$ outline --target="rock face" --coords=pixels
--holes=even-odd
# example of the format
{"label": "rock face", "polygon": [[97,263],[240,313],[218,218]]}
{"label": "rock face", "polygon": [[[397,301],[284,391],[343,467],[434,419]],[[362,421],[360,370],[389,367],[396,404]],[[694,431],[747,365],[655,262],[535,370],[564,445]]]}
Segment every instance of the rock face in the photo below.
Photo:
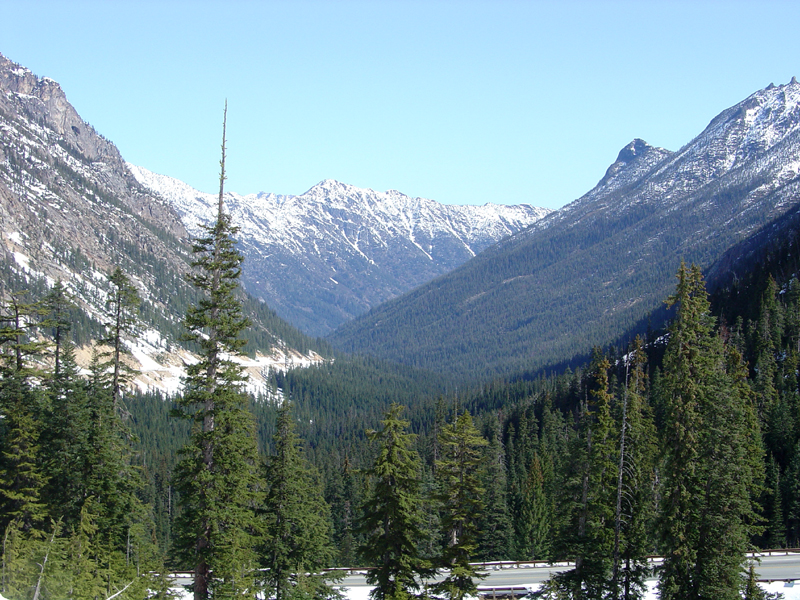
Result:
{"label": "rock face", "polygon": [[[171,204],[140,185],[114,145],[81,119],[56,82],[38,76],[0,55],[0,273],[0,298],[5,302],[8,291],[27,290],[34,296],[41,293],[60,278],[83,312],[73,332],[80,328],[84,344],[102,333],[109,284],[107,275],[119,265],[132,280],[142,298],[140,330],[136,340],[129,340],[142,373],[135,384],[170,391],[179,388],[181,369],[189,354],[178,347],[187,305],[197,299],[184,276],[190,271],[191,252],[186,228]],[[309,340],[257,301],[245,297],[243,306],[253,325],[248,332],[253,347],[247,349],[260,357],[247,363],[254,372],[281,364],[307,364],[318,360]]]}
{"label": "rock face", "polygon": [[188,235],[179,217],[169,205],[140,186],[127,168],[115,146],[82,120],[67,100],[60,86],[51,79],[37,77],[28,70],[0,56],[0,220],[5,250],[23,252],[39,272],[51,278],[69,279],[73,274],[72,263],[79,254],[104,272],[117,264],[137,274],[141,269],[131,252],[140,257],[150,255],[168,263],[179,272],[187,270],[186,249],[179,241]]}
{"label": "rock face", "polygon": [[[525,228],[552,211],[527,205],[446,206],[429,199],[411,198],[397,191],[378,192],[359,188],[332,180],[325,180],[299,196],[282,196],[264,193],[245,196],[229,193],[225,199],[235,224],[240,227],[239,244],[245,256],[243,279],[247,291],[262,299],[281,316],[311,335],[324,336],[342,323],[387,300],[425,283],[459,266],[490,245]],[[190,233],[198,233],[200,223],[207,223],[217,200],[214,195],[199,192],[179,181],[129,164],[130,169],[144,186],[168,200],[181,216]]]}
{"label": "rock face", "polygon": [[714,118],[704,131],[676,153],[653,147],[638,139],[623,148],[598,185],[576,201],[486,251],[453,272],[340,328],[330,339],[342,349],[365,352],[434,369],[445,369],[470,373],[537,368],[567,360],[595,344],[605,344],[632,331],[644,331],[654,312],[674,289],[674,275],[682,259],[708,268],[727,250],[800,204],[800,86],[794,78],[789,84],[764,88]]}

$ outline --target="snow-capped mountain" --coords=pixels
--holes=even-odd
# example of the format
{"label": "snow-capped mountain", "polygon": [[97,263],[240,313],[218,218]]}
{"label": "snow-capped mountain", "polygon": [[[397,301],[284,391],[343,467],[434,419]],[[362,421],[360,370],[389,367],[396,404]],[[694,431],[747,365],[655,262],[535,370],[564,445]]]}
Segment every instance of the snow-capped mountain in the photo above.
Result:
{"label": "snow-capped mountain", "polygon": [[[481,206],[452,206],[421,198],[412,198],[394,190],[382,192],[359,188],[332,180],[325,180],[300,195],[289,196],[263,193],[244,196],[226,192],[225,201],[234,224],[240,227],[239,244],[245,256],[243,279],[245,287],[251,294],[264,300],[281,316],[312,335],[325,335],[337,326],[374,306],[452,270],[495,242],[520,231],[548,214],[549,210],[524,204],[515,206],[488,204]],[[169,202],[180,215],[189,232],[196,235],[215,213],[218,196],[199,192],[181,181],[132,165],[127,165],[140,183]]]}
{"label": "snow-capped mountain", "polygon": [[[728,249],[762,229],[800,203],[800,85],[793,77],[789,84],[762,89],[715,117],[703,132],[675,153],[636,139],[624,148],[596,186],[581,198],[495,246],[444,277],[341,327],[330,339],[342,349],[365,352],[434,369],[471,373],[533,368],[569,359],[593,346],[655,326],[664,313],[653,314],[674,289],[674,275],[682,259],[709,269]],[[720,267],[710,272],[721,277]]]}
{"label": "snow-capped mountain", "polygon": [[[186,305],[196,299],[184,276],[191,268],[188,235],[179,215],[169,203],[145,189],[131,174],[116,147],[81,119],[56,81],[38,76],[0,55],[0,273],[0,301],[7,302],[9,292],[27,291],[26,302],[41,297],[54,282],[61,279],[83,313],[73,325],[73,333],[86,345],[103,334],[102,323],[107,322],[106,301],[110,286],[107,275],[119,265],[131,279],[143,299],[139,339],[131,340],[135,364],[141,372],[136,385],[172,391],[179,385],[183,366],[193,358],[178,346]],[[245,364],[255,378],[265,369],[320,361],[307,339],[251,298],[248,310],[259,345],[250,348],[252,356]],[[77,353],[88,361],[90,352]]]}

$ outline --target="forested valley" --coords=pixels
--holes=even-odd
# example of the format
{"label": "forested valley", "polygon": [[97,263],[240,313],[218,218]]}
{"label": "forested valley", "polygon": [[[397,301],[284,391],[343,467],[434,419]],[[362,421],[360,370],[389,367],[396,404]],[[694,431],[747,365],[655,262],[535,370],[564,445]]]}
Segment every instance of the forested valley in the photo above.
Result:
{"label": "forested valley", "polygon": [[[800,283],[787,263],[792,256],[788,249],[759,264],[749,276],[708,298],[699,269],[682,265],[671,310],[675,313],[670,329],[620,348],[595,349],[591,362],[573,371],[487,383],[479,388],[448,392],[434,377],[366,358],[341,358],[314,368],[272,373],[271,384],[285,396],[282,404],[263,396],[245,401],[258,449],[249,459],[247,542],[240,547],[242,564],[269,568],[276,580],[259,583],[273,597],[320,597],[332,593],[325,580],[288,583],[296,573],[337,566],[377,566],[383,560],[375,537],[388,510],[408,511],[396,552],[409,554],[397,563],[409,579],[389,575],[413,592],[414,575],[438,566],[462,564],[467,574],[430,594],[459,598],[479,581],[469,571],[470,561],[577,559],[576,569],[551,581],[544,597],[641,598],[648,554],[669,554],[660,581],[662,598],[738,598],[745,584],[740,569],[746,549],[800,546],[800,393],[797,376],[800,357]],[[2,587],[6,597],[104,597],[142,597],[147,588],[167,598],[169,569],[192,569],[192,552],[178,552],[188,506],[175,479],[192,433],[191,418],[174,418],[185,398],[125,391],[119,339],[135,314],[136,301],[123,272],[112,275],[120,293],[113,298],[106,355],[97,355],[89,378],[79,376],[69,335],[68,298],[59,284],[35,304],[16,294],[4,304],[2,338],[2,470],[0,476],[3,541]],[[387,459],[406,471],[404,485],[385,486]],[[279,507],[294,511],[289,529],[277,532]],[[404,452],[385,454],[389,444],[400,444]]]}
{"label": "forested valley", "polygon": [[[337,356],[317,366],[269,374],[270,394],[247,396],[242,368],[229,357],[244,348],[247,323],[237,291],[242,259],[233,241],[236,230],[223,210],[224,138],[218,219],[194,245],[194,302],[187,307],[184,339],[194,345],[200,359],[188,368],[183,393],[171,397],[131,390],[124,339],[134,334],[141,301],[123,269],[113,270],[104,332],[87,377],[81,374],[75,360],[71,297],[59,281],[40,298],[22,290],[5,296],[0,317],[0,530],[3,536],[0,592],[7,598],[174,598],[169,573],[176,569],[193,572],[195,599],[265,597],[278,600],[337,598],[332,567],[369,567],[374,600],[403,600],[417,596],[459,599],[476,594],[479,561],[573,560],[575,568],[553,577],[534,597],[598,599],[643,598],[650,555],[666,557],[658,575],[662,599],[765,597],[743,570],[748,549],[800,546],[800,282],[792,243],[772,249],[750,272],[709,296],[699,267],[678,264],[675,294],[665,299],[673,318],[667,329],[593,351],[589,362],[571,371],[526,374],[469,387],[451,379],[365,357]],[[429,586],[421,584],[437,569],[446,569],[447,578]]]}

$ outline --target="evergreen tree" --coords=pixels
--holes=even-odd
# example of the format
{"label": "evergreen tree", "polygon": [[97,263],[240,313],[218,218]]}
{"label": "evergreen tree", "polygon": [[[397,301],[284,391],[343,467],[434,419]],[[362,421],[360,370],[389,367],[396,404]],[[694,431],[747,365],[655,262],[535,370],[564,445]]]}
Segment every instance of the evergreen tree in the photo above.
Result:
{"label": "evergreen tree", "polygon": [[359,518],[358,510],[362,503],[361,499],[362,483],[358,478],[360,474],[353,469],[348,456],[345,456],[341,464],[334,467],[327,480],[326,492],[325,496],[329,504],[333,521],[335,546],[337,551],[336,566],[355,566],[359,564],[356,555],[357,542],[355,528]]}
{"label": "evergreen tree", "polygon": [[111,369],[111,392],[115,412],[122,410],[121,402],[122,390],[123,385],[132,377],[133,371],[122,359],[123,355],[129,355],[130,351],[123,339],[124,335],[133,333],[137,322],[138,306],[141,301],[134,285],[120,267],[116,267],[114,271],[109,275],[109,281],[112,285],[107,304],[110,319],[106,324],[107,336],[98,340],[98,344],[110,346],[110,351],[104,354],[105,361],[100,366]]}
{"label": "evergreen tree", "polygon": [[47,346],[46,342],[36,340],[31,334],[36,330],[38,318],[41,313],[39,306],[33,303],[22,301],[28,294],[27,290],[10,294],[8,301],[4,303],[0,315],[0,359],[2,359],[2,375],[13,372],[21,376],[26,377],[39,374],[39,370],[30,363],[30,358],[41,354]]}
{"label": "evergreen tree", "polygon": [[747,577],[742,587],[741,596],[742,600],[783,600],[784,595],[780,593],[768,593],[759,586],[757,582],[757,577],[755,569],[755,565],[751,562],[747,569]]}
{"label": "evergreen tree", "polygon": [[678,287],[668,303],[678,305],[678,312],[670,330],[670,337],[664,359],[664,375],[661,384],[662,401],[665,408],[664,485],[661,513],[662,548],[665,558],[659,586],[662,600],[731,599],[739,597],[740,571],[756,517],[751,496],[760,484],[761,453],[759,443],[758,425],[740,357],[734,348],[725,348],[722,339],[713,332],[714,323],[700,270],[695,265],[688,269],[682,264],[678,274]]}
{"label": "evergreen tree", "polygon": [[483,486],[486,491],[486,507],[479,517],[480,521],[477,556],[481,559],[487,561],[505,560],[510,558],[509,553],[511,548],[513,532],[507,498],[507,480],[505,451],[501,439],[498,420],[494,419],[490,422],[489,444],[486,450],[486,459],[485,482]]}
{"label": "evergreen tree", "polygon": [[770,453],[766,466],[766,477],[764,489],[764,517],[766,521],[766,530],[764,534],[764,547],[772,549],[777,548],[782,548],[786,546],[786,532],[783,514],[780,470],[774,458]]}
{"label": "evergreen tree", "polygon": [[335,551],[331,543],[331,525],[329,509],[323,498],[319,478],[307,463],[302,453],[300,437],[296,436],[290,401],[285,400],[279,411],[275,436],[275,452],[266,466],[267,493],[261,513],[264,532],[260,553],[268,597],[280,600],[307,598],[325,598],[334,594],[326,582],[327,576],[320,574],[322,569],[330,566],[334,559]]}
{"label": "evergreen tree", "polygon": [[195,343],[200,350],[200,360],[187,368],[184,395],[179,402],[194,424],[190,442],[182,451],[182,458],[175,475],[181,506],[176,545],[185,561],[194,567],[194,600],[238,594],[253,589],[254,577],[253,529],[255,525],[254,508],[258,482],[257,471],[258,456],[254,433],[254,421],[247,409],[247,399],[242,388],[245,377],[242,367],[231,358],[240,352],[245,342],[239,336],[249,322],[242,315],[241,304],[236,295],[243,257],[236,249],[233,237],[237,230],[224,210],[223,198],[225,174],[225,118],[223,122],[222,158],[220,162],[220,187],[216,220],[193,245],[195,273],[189,279],[202,294],[198,304],[189,308],[185,319],[186,339]]}
{"label": "evergreen tree", "polygon": [[608,373],[610,362],[596,348],[590,370],[595,383],[590,391],[591,401],[583,410],[579,424],[579,433],[573,443],[571,457],[571,476],[565,488],[568,516],[562,524],[568,529],[561,532],[567,545],[561,550],[575,559],[575,568],[557,575],[555,579],[565,594],[574,599],[606,598],[610,590],[614,541],[614,512],[617,483],[617,434],[611,411],[613,397],[610,391]]}
{"label": "evergreen tree", "polygon": [[444,537],[442,529],[442,512],[439,500],[441,481],[436,477],[435,466],[422,463],[420,478],[420,495],[421,499],[420,514],[420,539],[417,544],[419,556],[433,564],[441,555],[444,544]]}
{"label": "evergreen tree", "polygon": [[[80,509],[87,498],[92,498],[92,518],[98,528],[98,542],[109,548],[124,548],[128,529],[140,508],[136,494],[139,478],[131,464],[130,434],[114,407],[112,387],[98,356],[95,351],[90,368],[85,407],[76,406],[77,426],[86,428],[70,440],[81,445],[75,449],[81,469],[76,475],[78,489],[82,490],[83,495],[78,502]],[[81,391],[77,389],[75,401],[82,402]],[[69,433],[69,426],[61,431]],[[72,519],[72,511],[66,517]]]}
{"label": "evergreen tree", "polygon": [[13,522],[4,533],[2,543],[2,581],[0,591],[6,598],[56,598],[65,597],[70,587],[67,558],[67,542],[62,536],[62,528],[60,523],[52,522],[49,532],[38,529],[23,531],[17,522]]}
{"label": "evergreen tree", "polygon": [[439,497],[442,508],[442,524],[446,546],[439,561],[441,567],[449,570],[447,577],[432,587],[432,592],[450,599],[461,600],[465,597],[477,595],[475,579],[481,577],[469,562],[477,547],[478,519],[484,508],[483,498],[485,491],[481,483],[482,448],[489,444],[475,428],[470,413],[465,411],[456,417],[453,423],[445,427],[440,435],[441,460],[436,463],[436,475],[440,482]]}
{"label": "evergreen tree", "polygon": [[653,553],[652,524],[655,512],[656,487],[656,460],[657,448],[656,431],[646,394],[645,354],[641,338],[637,336],[629,353],[626,367],[627,383],[623,397],[620,433],[620,442],[615,529],[614,562],[612,569],[612,597],[625,599],[643,598],[646,591],[645,581],[649,571],[647,556]]}
{"label": "evergreen tree", "polygon": [[420,537],[420,497],[419,492],[420,460],[414,446],[416,436],[405,432],[409,422],[401,418],[403,407],[397,404],[392,404],[383,421],[381,430],[368,432],[369,440],[378,445],[378,453],[373,466],[367,473],[374,479],[374,485],[363,509],[364,514],[360,529],[366,537],[360,551],[366,562],[374,567],[367,575],[367,583],[375,586],[369,596],[374,600],[409,600],[420,587],[420,577],[428,576],[431,570],[418,556],[418,541]]}
{"label": "evergreen tree", "polygon": [[792,457],[783,480],[784,490],[784,497],[788,499],[787,505],[787,543],[789,547],[798,547],[800,544],[800,442],[798,442],[795,447]]}
{"label": "evergreen tree", "polygon": [[542,461],[538,452],[534,452],[533,460],[530,466],[522,495],[519,530],[522,534],[518,544],[518,549],[523,560],[542,560],[549,556],[551,548],[551,504],[545,488],[545,479]]}
{"label": "evergreen tree", "polygon": [[29,406],[35,403],[33,399],[35,393],[21,376],[15,374],[2,380],[0,388],[0,399],[6,430],[0,463],[0,531],[4,530],[14,520],[23,531],[40,526],[46,518],[46,509],[42,492],[46,483],[46,475],[41,471],[39,438],[40,426]]}
{"label": "evergreen tree", "polygon": [[25,532],[42,523],[46,515],[42,494],[46,481],[46,475],[42,472],[39,440],[41,428],[39,416],[43,402],[40,391],[31,380],[40,372],[30,365],[29,358],[42,352],[43,344],[31,339],[29,334],[36,311],[34,305],[22,303],[23,293],[12,295],[0,317],[0,412],[3,416],[0,462],[0,530],[5,530],[13,520]]}
{"label": "evergreen tree", "polygon": [[564,480],[569,447],[571,436],[575,435],[573,428],[567,425],[565,418],[561,411],[554,409],[552,405],[552,398],[546,394],[543,400],[541,442],[539,459],[541,466],[544,498],[543,499],[544,511],[542,522],[545,531],[536,535],[541,539],[547,539],[542,549],[548,559],[554,556],[553,549],[557,546],[555,538],[558,531],[563,530],[555,504],[556,500],[564,487]]}
{"label": "evergreen tree", "polygon": [[49,378],[46,389],[48,400],[43,423],[42,461],[49,478],[45,492],[52,516],[62,521],[67,528],[77,525],[83,500],[87,497],[86,476],[93,470],[88,461],[93,452],[89,442],[93,426],[90,416],[90,403],[86,384],[79,374],[79,369],[75,361],[74,348],[70,342],[62,343],[61,368]]}
{"label": "evergreen tree", "polygon": [[66,337],[70,332],[72,324],[69,318],[69,310],[74,307],[72,298],[59,278],[42,301],[42,308],[44,319],[40,325],[50,329],[54,347],[54,369],[53,373],[54,377],[59,377],[61,368],[61,357],[64,345],[69,341]]}

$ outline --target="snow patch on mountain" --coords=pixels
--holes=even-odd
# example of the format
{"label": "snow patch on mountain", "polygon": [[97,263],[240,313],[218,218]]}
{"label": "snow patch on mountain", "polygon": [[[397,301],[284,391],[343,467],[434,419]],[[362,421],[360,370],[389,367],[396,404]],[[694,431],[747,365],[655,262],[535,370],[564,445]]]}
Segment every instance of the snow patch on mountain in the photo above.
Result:
{"label": "snow patch on mountain", "polygon": [[[239,227],[238,244],[245,257],[243,283],[248,292],[266,301],[279,315],[312,335],[324,335],[343,322],[378,304],[455,268],[490,245],[537,222],[553,211],[524,204],[513,206],[491,203],[480,206],[443,205],[433,200],[408,196],[396,190],[377,192],[327,178],[300,195],[255,194],[243,195],[227,192],[223,198],[234,225]],[[191,234],[197,236],[215,218],[218,195],[201,192],[176,179],[151,172],[137,165],[126,165],[139,183],[171,204]]]}
{"label": "snow patch on mountain", "polygon": [[[490,203],[479,206],[443,205],[429,199],[409,197],[395,190],[378,192],[327,179],[300,195],[278,195],[264,192],[246,195],[228,192],[223,197],[235,224],[241,228],[241,238],[260,243],[280,242],[298,252],[305,252],[307,243],[334,228],[348,244],[358,251],[358,238],[352,240],[347,237],[346,226],[360,223],[372,225],[372,230],[385,236],[401,234],[413,242],[420,231],[430,236],[446,233],[461,241],[471,254],[488,238],[498,238],[510,235],[549,214],[552,210],[523,204],[514,206]],[[200,233],[200,224],[210,224],[215,215],[218,195],[201,192],[181,181],[129,163],[128,168],[142,185],[169,201],[181,216],[186,227],[194,235]],[[416,243],[424,253],[430,252]]]}

